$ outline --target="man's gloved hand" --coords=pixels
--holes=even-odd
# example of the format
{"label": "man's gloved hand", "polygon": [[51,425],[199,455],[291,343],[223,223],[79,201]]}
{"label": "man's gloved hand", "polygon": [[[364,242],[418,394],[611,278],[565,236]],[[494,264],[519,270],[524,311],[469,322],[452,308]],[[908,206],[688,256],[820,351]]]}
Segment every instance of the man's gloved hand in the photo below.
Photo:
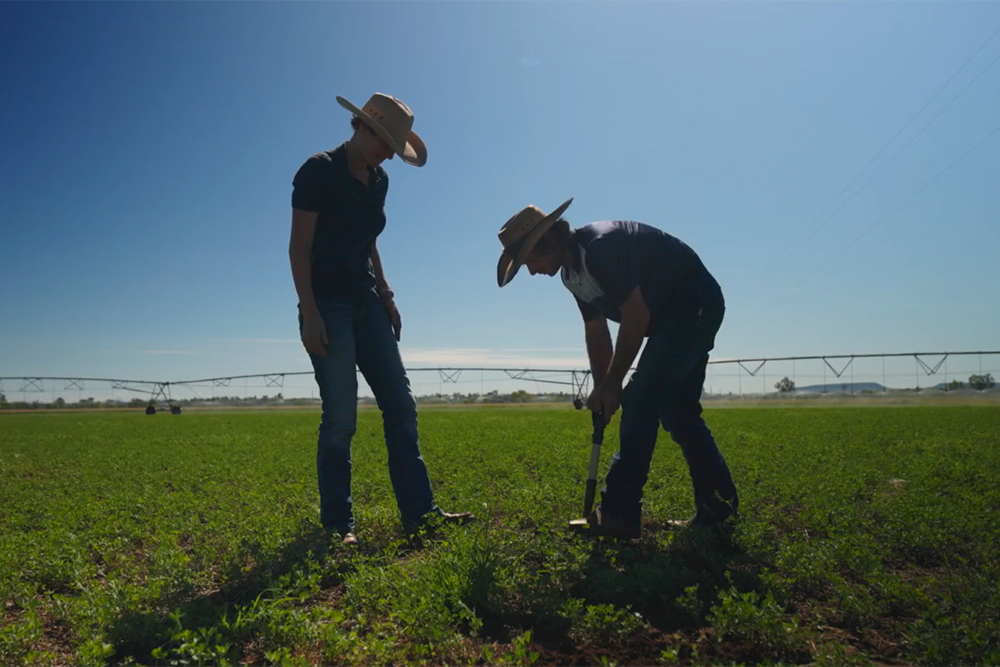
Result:
{"label": "man's gloved hand", "polygon": [[610,422],[611,418],[619,408],[622,390],[621,382],[617,382],[611,378],[606,378],[601,384],[594,388],[587,402],[587,406],[593,413],[603,414],[606,424]]}

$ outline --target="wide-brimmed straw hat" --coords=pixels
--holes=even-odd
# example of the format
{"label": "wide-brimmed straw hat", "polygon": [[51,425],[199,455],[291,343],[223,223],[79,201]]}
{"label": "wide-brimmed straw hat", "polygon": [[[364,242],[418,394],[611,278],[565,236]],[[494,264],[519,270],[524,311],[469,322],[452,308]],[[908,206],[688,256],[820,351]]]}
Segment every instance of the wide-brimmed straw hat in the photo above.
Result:
{"label": "wide-brimmed straw hat", "polygon": [[498,286],[502,287],[509,283],[514,277],[532,249],[542,237],[560,217],[572,202],[572,197],[549,214],[531,204],[511,217],[497,234],[503,248],[497,269]]}
{"label": "wide-brimmed straw hat", "polygon": [[336,97],[337,102],[352,113],[377,133],[404,162],[421,168],[427,161],[427,151],[423,141],[412,129],[414,116],[408,106],[396,98],[382,93],[375,93],[361,110],[340,95]]}

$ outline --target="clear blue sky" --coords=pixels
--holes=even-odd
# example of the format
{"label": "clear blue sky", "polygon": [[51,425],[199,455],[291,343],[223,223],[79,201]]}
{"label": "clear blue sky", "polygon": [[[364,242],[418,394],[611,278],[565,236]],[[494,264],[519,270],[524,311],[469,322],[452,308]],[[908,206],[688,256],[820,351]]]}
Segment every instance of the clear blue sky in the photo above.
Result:
{"label": "clear blue sky", "polygon": [[[997,348],[1000,325],[997,290],[1000,241],[1000,133],[844,252],[843,248],[1000,124],[1000,64],[991,67],[885,170],[805,244],[781,255],[865,165],[1000,26],[1000,3],[331,3],[1,3],[0,19],[0,375],[80,375],[172,380],[215,375],[310,369],[297,339],[296,300],[287,260],[291,177],[310,153],[333,147],[349,137],[349,114],[334,102],[338,93],[360,105],[377,90],[407,101],[430,153],[423,170],[391,161],[387,227],[378,244],[403,317],[403,354],[408,364],[583,366],[583,332],[573,301],[557,280],[523,274],[503,290],[496,288],[497,230],[510,215],[531,202],[548,210],[575,196],[567,215],[572,224],[625,217],[657,225],[691,244],[724,286],[729,310],[714,353],[719,357]],[[1000,54],[998,34],[828,212],[832,212]]]}

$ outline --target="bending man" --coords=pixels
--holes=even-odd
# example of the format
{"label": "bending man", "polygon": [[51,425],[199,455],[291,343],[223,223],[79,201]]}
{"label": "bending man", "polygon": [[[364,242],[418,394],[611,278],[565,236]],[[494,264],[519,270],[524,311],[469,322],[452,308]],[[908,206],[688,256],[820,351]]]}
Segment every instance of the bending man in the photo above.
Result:
{"label": "bending man", "polygon": [[[561,216],[572,200],[567,201],[550,214],[530,205],[512,217],[498,233],[503,249],[498,268],[498,285],[503,288],[524,264],[533,275],[559,276],[577,303],[584,322],[586,343],[594,384],[587,406],[609,420],[621,405],[620,448],[612,460],[599,505],[587,519],[593,533],[621,537],[638,537],[641,524],[641,502],[660,423],[680,446],[687,462],[693,484],[696,513],[687,523],[712,526],[737,515],[738,497],[729,469],[702,417],[701,394],[710,352],[723,319],[725,307],[721,288],[689,245],[655,227],[632,221],[600,221],[573,230]],[[622,384],[645,338],[647,342],[634,373],[623,391]],[[613,348],[607,319],[620,323],[616,344]]]}

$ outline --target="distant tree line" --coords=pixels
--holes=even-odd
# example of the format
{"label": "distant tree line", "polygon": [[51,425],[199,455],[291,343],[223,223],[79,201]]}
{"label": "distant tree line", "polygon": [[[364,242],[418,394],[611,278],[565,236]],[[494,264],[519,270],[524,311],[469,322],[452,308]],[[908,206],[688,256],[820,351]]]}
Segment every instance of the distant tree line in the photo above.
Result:
{"label": "distant tree line", "polygon": [[[994,388],[995,384],[994,377],[989,373],[984,374],[972,374],[969,378],[967,386],[972,389],[981,391]],[[774,384],[779,393],[783,394],[795,392],[796,388],[795,382],[786,376]],[[967,384],[959,380],[952,380],[946,384],[947,390],[954,390],[964,388]],[[842,388],[846,391],[848,385],[844,384]]]}
{"label": "distant tree line", "polygon": [[[993,377],[989,372],[985,374],[974,374],[969,377],[968,383],[968,387],[977,390],[983,390],[995,388],[995,381]],[[956,380],[951,380],[947,386],[949,390],[960,389],[966,386],[962,381]]]}
{"label": "distant tree line", "polygon": [[[492,392],[467,394],[458,392],[450,394],[437,393],[415,397],[419,404],[491,404],[514,403],[547,403],[572,402],[573,396],[568,393],[542,393],[532,394],[522,389],[508,393]],[[196,397],[170,400],[170,404],[185,407],[255,407],[278,406],[316,406],[320,402],[318,398],[285,398],[281,392],[274,395]],[[90,397],[75,401],[67,401],[60,396],[53,401],[19,401],[9,402],[5,394],[0,391],[0,410],[81,409],[146,408],[150,399],[137,397],[126,402],[115,399],[100,400]],[[376,405],[373,397],[361,397],[358,402],[363,405]]]}

